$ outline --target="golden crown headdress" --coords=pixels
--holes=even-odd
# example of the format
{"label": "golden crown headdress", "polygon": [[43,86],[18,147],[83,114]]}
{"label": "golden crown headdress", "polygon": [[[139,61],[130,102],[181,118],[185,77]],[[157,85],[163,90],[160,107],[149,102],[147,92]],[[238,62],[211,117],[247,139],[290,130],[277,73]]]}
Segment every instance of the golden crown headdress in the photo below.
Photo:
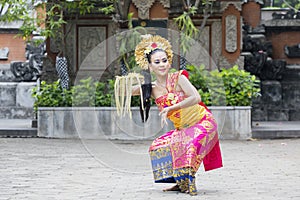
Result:
{"label": "golden crown headdress", "polygon": [[161,49],[165,51],[167,55],[168,61],[171,65],[172,63],[173,54],[172,47],[168,40],[158,35],[154,35],[154,36],[147,34],[149,35],[143,35],[142,38],[141,42],[136,46],[135,51],[135,59],[137,64],[143,69],[148,69],[148,64],[147,54],[148,54],[154,50],[157,49]]}

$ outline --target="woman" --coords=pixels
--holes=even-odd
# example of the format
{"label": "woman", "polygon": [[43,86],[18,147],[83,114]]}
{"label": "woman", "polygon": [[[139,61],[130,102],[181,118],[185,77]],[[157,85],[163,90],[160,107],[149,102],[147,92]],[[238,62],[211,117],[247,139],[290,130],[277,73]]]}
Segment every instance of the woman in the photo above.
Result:
{"label": "woman", "polygon": [[[174,124],[175,130],[170,131],[155,139],[149,149],[155,182],[168,183],[177,183],[172,187],[163,191],[179,191],[195,195],[197,194],[195,183],[195,175],[202,161],[204,162],[205,171],[222,167],[222,160],[218,141],[217,124],[211,113],[205,107],[200,104],[201,98],[198,92],[185,75],[181,71],[173,73],[169,73],[173,56],[171,46],[167,40],[159,36],[154,36],[148,35],[136,46],[135,53],[137,64],[144,70],[150,69],[157,79],[152,84],[152,89],[151,94],[160,111],[159,115],[161,115],[162,125],[166,123],[168,117]],[[134,88],[132,94],[136,95],[140,94],[140,88]]]}

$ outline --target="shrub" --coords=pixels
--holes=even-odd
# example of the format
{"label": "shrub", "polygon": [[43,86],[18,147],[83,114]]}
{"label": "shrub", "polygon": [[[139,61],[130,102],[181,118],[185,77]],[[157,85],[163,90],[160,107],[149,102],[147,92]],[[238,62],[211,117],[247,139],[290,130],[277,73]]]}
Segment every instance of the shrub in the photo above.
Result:
{"label": "shrub", "polygon": [[111,106],[114,82],[113,80],[108,80],[108,83],[104,82],[97,82],[88,77],[87,79],[83,79],[79,81],[79,83],[73,86],[68,90],[62,89],[59,80],[52,83],[47,83],[44,81],[41,82],[40,86],[36,86],[32,91],[32,95],[35,99],[34,108],[36,112],[37,107],[60,107],[83,106]]}
{"label": "shrub", "polygon": [[242,106],[248,106],[252,105],[252,100],[260,95],[260,81],[254,76],[244,70],[239,69],[237,65],[236,65],[231,68],[219,70],[206,71],[204,66],[197,67],[193,66],[187,66],[187,70],[189,71],[191,83],[197,88],[203,102],[207,105],[211,105]]}
{"label": "shrub", "polygon": [[38,107],[59,107],[70,106],[72,103],[72,92],[68,90],[63,90],[60,85],[60,81],[59,80],[49,84],[48,84],[44,81],[41,82],[40,86],[36,86],[32,91],[32,95],[35,99],[34,108],[36,112],[37,108]]}
{"label": "shrub", "polygon": [[[32,95],[35,99],[34,108],[36,112],[38,107],[67,107],[76,106],[99,107],[110,106],[114,105],[114,86],[115,80],[110,79],[105,82],[94,81],[91,77],[84,79],[82,79],[68,90],[62,90],[59,80],[52,83],[47,83],[44,81],[41,82],[40,86],[36,86],[32,91]],[[131,105],[134,106],[139,105],[140,99],[139,95],[132,98]]]}

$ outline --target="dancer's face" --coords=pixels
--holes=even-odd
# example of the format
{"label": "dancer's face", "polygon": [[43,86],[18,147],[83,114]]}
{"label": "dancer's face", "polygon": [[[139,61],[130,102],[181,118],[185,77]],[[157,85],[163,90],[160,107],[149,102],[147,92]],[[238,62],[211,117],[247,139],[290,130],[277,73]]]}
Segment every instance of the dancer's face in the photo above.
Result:
{"label": "dancer's face", "polygon": [[150,68],[156,75],[163,76],[167,74],[168,74],[170,67],[170,63],[168,61],[167,54],[163,51],[156,51],[158,52],[154,52],[151,56]]}

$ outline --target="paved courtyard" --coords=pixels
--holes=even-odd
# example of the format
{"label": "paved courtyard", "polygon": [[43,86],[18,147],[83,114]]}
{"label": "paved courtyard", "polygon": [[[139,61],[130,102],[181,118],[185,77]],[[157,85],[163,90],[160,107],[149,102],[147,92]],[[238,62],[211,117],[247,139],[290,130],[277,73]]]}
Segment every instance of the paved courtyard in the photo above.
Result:
{"label": "paved courtyard", "polygon": [[162,200],[172,199],[231,200],[253,200],[266,199],[275,200],[300,199],[300,139],[241,141],[234,141],[222,140],[221,145],[224,161],[224,168],[204,173],[203,167],[199,170],[196,177],[198,196],[192,197],[186,194],[174,192],[162,192],[163,188],[172,186],[168,184],[154,184],[153,181],[149,157],[147,152],[151,141],[119,141],[97,140],[55,139],[31,138],[0,138],[0,200],[9,199],[66,200],[86,199],[139,200],[155,199]]}

